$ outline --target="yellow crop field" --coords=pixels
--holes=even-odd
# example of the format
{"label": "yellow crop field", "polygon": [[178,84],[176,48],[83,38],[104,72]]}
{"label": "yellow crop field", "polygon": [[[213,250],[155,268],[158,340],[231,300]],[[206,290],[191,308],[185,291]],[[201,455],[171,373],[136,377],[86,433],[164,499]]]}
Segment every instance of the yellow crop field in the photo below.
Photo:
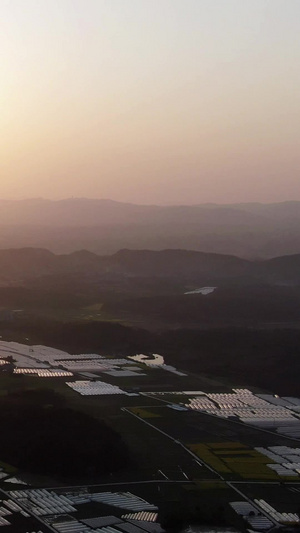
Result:
{"label": "yellow crop field", "polygon": [[229,450],[223,449],[219,449],[217,450],[213,450],[213,453],[219,456],[229,456],[227,457],[234,456],[245,456],[249,455],[250,452],[251,454],[251,450],[247,449],[241,449]]}
{"label": "yellow crop field", "polygon": [[252,456],[246,456],[244,457],[222,457],[222,460],[227,463],[232,463],[253,464],[269,464],[272,462],[266,459],[268,458]]}
{"label": "yellow crop field", "polygon": [[132,413],[144,419],[151,418],[159,418],[162,416],[158,414],[145,409],[137,407],[133,407],[129,409]]}
{"label": "yellow crop field", "polygon": [[205,444],[203,443],[191,444],[187,446],[205,463],[211,467],[217,472],[221,474],[235,474],[240,478],[245,479],[278,481],[280,478],[277,473],[268,467],[267,464],[274,462],[259,452],[240,443],[224,442],[222,443],[211,443]]}
{"label": "yellow crop field", "polygon": [[201,459],[215,470],[221,473],[231,473],[231,470],[226,466],[224,462],[211,452],[208,447],[204,444],[192,444],[187,446]]}
{"label": "yellow crop field", "polygon": [[241,443],[237,442],[232,442],[228,441],[230,442],[212,443],[207,443],[207,446],[215,450],[220,449],[228,450],[233,449],[248,449],[247,446]]}

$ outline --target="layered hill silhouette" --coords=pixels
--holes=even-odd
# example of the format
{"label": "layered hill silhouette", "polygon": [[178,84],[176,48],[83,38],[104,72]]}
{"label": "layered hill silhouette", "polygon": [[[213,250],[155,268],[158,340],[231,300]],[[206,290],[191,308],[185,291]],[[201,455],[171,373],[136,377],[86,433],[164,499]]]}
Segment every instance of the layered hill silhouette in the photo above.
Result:
{"label": "layered hill silhouette", "polygon": [[[103,353],[121,356],[137,353],[162,353],[168,363],[190,371],[230,377],[240,384],[262,386],[283,395],[299,394],[299,377],[300,271],[300,254],[278,257],[273,259],[252,261],[230,255],[171,249],[160,251],[123,249],[112,255],[98,255],[85,250],[59,255],[45,249],[24,248],[0,250],[0,312],[1,334],[4,338],[23,342],[28,337],[33,344],[45,344],[76,353]],[[208,295],[185,293],[204,286],[214,286],[218,288]]]}
{"label": "layered hill silhouette", "polygon": [[278,257],[270,260],[258,261],[251,261],[239,258],[235,256],[184,250],[165,250],[161,251],[139,250],[121,250],[115,254],[108,256],[101,256],[85,250],[63,255],[57,255],[45,249],[25,248],[17,249],[0,250],[0,282],[2,286],[9,285],[21,285],[33,280],[51,276],[79,275],[90,281],[99,280],[125,280],[129,282],[136,279],[147,278],[166,280],[182,283],[202,284],[215,283],[220,284],[229,282],[239,285],[265,284],[291,286],[300,284],[300,254]]}
{"label": "layered hill silhouette", "polygon": [[106,200],[74,199],[55,201],[39,199],[17,201],[0,200],[0,249],[27,247],[46,248],[56,253],[70,253],[76,250],[85,249],[101,255],[112,254],[123,248],[160,250],[167,249],[187,249],[214,253],[231,254],[250,259],[267,258],[296,253],[300,250],[300,202],[285,202],[273,204],[261,204],[257,203],[224,205],[210,204],[187,206],[166,206],[136,205]]}

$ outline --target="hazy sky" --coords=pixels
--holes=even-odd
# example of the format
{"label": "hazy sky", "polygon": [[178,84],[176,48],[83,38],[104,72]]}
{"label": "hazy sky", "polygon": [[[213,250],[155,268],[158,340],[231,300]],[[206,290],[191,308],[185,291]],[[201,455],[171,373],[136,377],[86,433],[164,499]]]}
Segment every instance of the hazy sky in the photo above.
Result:
{"label": "hazy sky", "polygon": [[0,0],[0,99],[1,103],[0,198],[86,196],[144,203],[179,203],[300,200],[300,0]]}

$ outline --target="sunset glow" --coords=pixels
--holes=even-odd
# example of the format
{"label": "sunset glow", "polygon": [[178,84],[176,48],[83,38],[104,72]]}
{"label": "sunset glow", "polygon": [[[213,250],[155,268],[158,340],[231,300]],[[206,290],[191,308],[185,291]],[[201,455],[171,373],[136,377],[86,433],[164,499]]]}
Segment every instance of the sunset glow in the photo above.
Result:
{"label": "sunset glow", "polygon": [[182,203],[260,201],[268,202],[300,198],[300,182],[299,178],[300,60],[299,32],[300,4],[297,0],[44,0],[1,0],[1,70],[0,99],[2,111],[0,161],[1,179],[0,198],[44,197],[49,198],[77,197],[106,198],[135,203]]}

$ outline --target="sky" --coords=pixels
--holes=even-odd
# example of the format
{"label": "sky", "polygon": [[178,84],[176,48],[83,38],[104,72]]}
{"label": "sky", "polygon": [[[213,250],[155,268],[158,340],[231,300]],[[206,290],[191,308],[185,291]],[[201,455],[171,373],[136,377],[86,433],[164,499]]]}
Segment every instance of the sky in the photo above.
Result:
{"label": "sky", "polygon": [[0,85],[1,120],[0,125],[0,198],[19,199],[33,197],[56,199],[71,197],[107,198],[121,201],[146,204],[192,204],[206,202],[226,203],[255,201],[268,202],[300,199],[300,0],[25,0],[0,0],[0,48],[1,52]]}

